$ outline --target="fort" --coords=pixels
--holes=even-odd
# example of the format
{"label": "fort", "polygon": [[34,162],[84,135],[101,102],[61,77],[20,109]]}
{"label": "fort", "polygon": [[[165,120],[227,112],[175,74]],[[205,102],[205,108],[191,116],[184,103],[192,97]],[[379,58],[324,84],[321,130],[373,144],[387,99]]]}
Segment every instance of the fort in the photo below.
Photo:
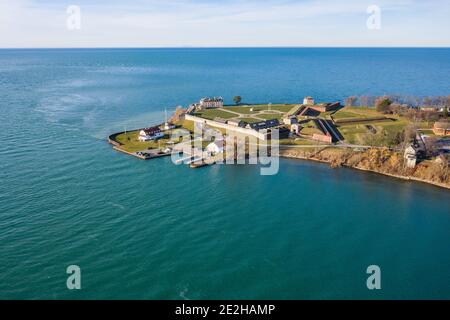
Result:
{"label": "fort", "polygon": [[[110,136],[108,140],[113,145],[114,149],[145,160],[168,156],[179,148],[180,136],[189,135],[189,141],[182,145],[182,163],[188,164],[193,169],[217,163],[231,163],[244,163],[236,151],[243,149],[247,160],[253,159],[250,155],[253,143],[258,151],[260,146],[266,144],[279,146],[279,155],[283,157],[292,157],[327,162],[337,166],[341,163],[356,168],[411,179],[416,179],[441,186],[448,186],[448,175],[443,173],[448,171],[450,141],[444,139],[448,132],[448,122],[443,119],[433,124],[424,120],[414,123],[417,140],[423,145],[434,145],[425,151],[418,150],[415,145],[400,143],[408,129],[414,125],[409,118],[396,114],[379,112],[373,107],[352,107],[342,106],[340,102],[317,102],[313,97],[305,97],[302,103],[296,104],[288,103],[246,104],[224,105],[222,97],[203,98],[185,108],[178,107],[170,119],[158,126],[117,133]],[[394,167],[387,169],[373,168],[361,162],[366,151],[388,149]],[[354,156],[345,157],[353,160],[349,165],[346,160],[337,160],[347,153]],[[442,170],[435,166],[447,166],[442,173],[436,175],[430,171]],[[235,140],[227,140],[227,136],[236,136]],[[217,141],[215,132],[222,136]],[[356,160],[359,153],[361,160]],[[397,159],[404,159],[399,164]]]}

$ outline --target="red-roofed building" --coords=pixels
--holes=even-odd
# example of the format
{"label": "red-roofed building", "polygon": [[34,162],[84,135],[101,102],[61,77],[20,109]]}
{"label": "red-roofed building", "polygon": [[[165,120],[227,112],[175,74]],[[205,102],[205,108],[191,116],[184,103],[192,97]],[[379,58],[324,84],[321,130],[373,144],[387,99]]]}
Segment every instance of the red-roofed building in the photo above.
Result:
{"label": "red-roofed building", "polygon": [[444,136],[450,135],[450,121],[440,121],[435,123],[433,127],[433,131],[435,135]]}
{"label": "red-roofed building", "polygon": [[141,141],[146,141],[155,140],[160,138],[164,136],[164,135],[160,128],[158,127],[150,127],[152,128],[148,128],[142,129],[139,133],[138,140]]}

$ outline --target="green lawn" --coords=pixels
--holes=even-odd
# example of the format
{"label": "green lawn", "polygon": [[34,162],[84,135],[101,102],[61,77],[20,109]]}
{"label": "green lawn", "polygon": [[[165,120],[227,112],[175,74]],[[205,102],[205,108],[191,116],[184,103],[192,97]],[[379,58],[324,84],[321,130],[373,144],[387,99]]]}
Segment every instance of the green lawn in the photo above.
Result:
{"label": "green lawn", "polygon": [[[265,111],[269,110],[269,106],[266,104],[263,104],[259,105],[255,105],[235,106],[231,106],[223,107],[226,109],[243,114],[255,114],[259,112],[260,111]],[[280,111],[285,113],[289,111],[294,105],[292,104],[273,104],[270,106],[270,110]],[[250,109],[254,109],[251,112]]]}
{"label": "green lawn", "polygon": [[180,125],[184,128],[191,132],[195,131],[194,130],[194,122],[189,120],[184,120],[178,125]]}
{"label": "green lawn", "polygon": [[249,123],[254,123],[262,121],[257,119],[246,117],[248,118],[239,118],[239,120]]}
{"label": "green lawn", "polygon": [[216,109],[206,109],[206,110],[199,112],[197,112],[193,115],[200,117],[211,120],[214,120],[214,118],[219,117],[225,119],[230,119],[236,117],[236,115],[232,113]]}
{"label": "green lawn", "polygon": [[360,143],[361,137],[361,135],[364,135],[369,133],[368,129],[362,124],[355,124],[357,125],[339,126],[338,128],[339,132],[343,135],[344,138],[347,143],[354,143],[352,144]]}
{"label": "green lawn", "polygon": [[401,119],[403,120],[399,120],[390,122],[374,122],[369,124],[373,125],[378,131],[384,130],[387,132],[392,133],[396,133],[400,132],[407,126],[409,122],[406,120]]}
{"label": "green lawn", "polygon": [[277,105],[272,105],[270,109],[273,110],[280,111],[286,113],[292,109],[296,104],[275,104]]}
{"label": "green lawn", "polygon": [[322,134],[322,131],[314,127],[306,127],[302,129],[301,129],[300,133],[304,135],[313,136],[311,135],[318,134]]}
{"label": "green lawn", "polygon": [[260,114],[256,115],[257,117],[267,120],[278,119],[279,121],[282,117],[282,115],[281,114],[277,114],[271,113],[273,114],[268,113],[266,114]]}
{"label": "green lawn", "polygon": [[309,120],[309,121],[300,122],[300,124],[302,128],[300,131],[300,134],[311,136],[316,133],[318,134],[322,134],[322,130],[318,129],[314,121],[313,120]]}
{"label": "green lawn", "polygon": [[351,112],[343,111],[339,111],[333,114],[333,118],[338,119],[356,118],[366,117],[363,115],[358,114]]}
{"label": "green lawn", "polygon": [[[372,125],[376,129],[378,133],[384,132],[388,134],[394,135],[403,131],[407,125],[411,123],[408,119],[402,117],[394,116],[390,116],[395,120],[383,121],[373,121],[361,123],[352,123],[338,124],[338,128],[341,133],[344,137],[345,141],[349,143],[364,143],[363,138],[369,134],[371,134],[369,130],[366,127],[366,125]],[[425,124],[419,124],[420,127],[425,126]]]}
{"label": "green lawn", "polygon": [[334,119],[343,119],[360,118],[364,118],[380,116],[384,116],[384,115],[378,112],[373,108],[365,107],[344,107],[336,112],[332,115]]}
{"label": "green lawn", "polygon": [[164,148],[165,144],[169,140],[169,136],[166,136],[162,139],[155,141],[150,141],[142,142],[138,140],[139,131],[131,131],[126,133],[121,134],[116,137],[116,141],[122,144],[121,148],[129,152],[136,152],[145,150],[149,149]]}

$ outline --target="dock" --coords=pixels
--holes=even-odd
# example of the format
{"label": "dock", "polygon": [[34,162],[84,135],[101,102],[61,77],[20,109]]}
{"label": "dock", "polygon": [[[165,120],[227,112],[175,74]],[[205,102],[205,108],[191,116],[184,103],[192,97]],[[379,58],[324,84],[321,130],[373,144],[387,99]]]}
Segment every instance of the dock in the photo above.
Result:
{"label": "dock", "polygon": [[135,157],[144,160],[148,160],[169,156],[172,154],[169,152],[163,152],[159,150],[154,149],[150,150],[146,150],[138,152],[130,152],[116,146],[113,146],[113,149],[118,151]]}

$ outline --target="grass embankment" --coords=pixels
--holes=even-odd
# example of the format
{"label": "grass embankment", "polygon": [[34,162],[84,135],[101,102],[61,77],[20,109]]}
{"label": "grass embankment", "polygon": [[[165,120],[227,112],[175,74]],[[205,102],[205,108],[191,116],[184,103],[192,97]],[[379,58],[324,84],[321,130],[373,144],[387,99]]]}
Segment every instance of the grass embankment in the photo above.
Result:
{"label": "grass embankment", "polygon": [[383,117],[384,115],[376,111],[376,109],[371,107],[344,107],[333,113],[332,114],[332,115],[335,120],[346,119],[360,118],[379,117]]}
{"label": "grass embankment", "polygon": [[[378,135],[393,136],[401,134],[404,128],[413,123],[409,119],[395,115],[385,115],[377,111],[372,107],[344,107],[331,115],[338,126],[338,128],[347,143],[361,144],[365,144],[371,135]],[[431,128],[431,124],[423,122],[418,123],[419,128],[426,129]],[[370,130],[370,126],[377,132],[375,133]],[[383,141],[383,139],[378,140]]]}
{"label": "grass embankment", "polygon": [[[367,139],[369,135],[388,135],[393,136],[397,134],[401,134],[405,127],[410,123],[407,119],[401,118],[398,118],[387,121],[378,121],[359,123],[338,125],[338,128],[347,143],[360,144],[365,144]],[[372,126],[376,131],[376,133],[370,132],[369,126]]]}
{"label": "grass embankment", "polygon": [[262,111],[279,111],[285,113],[289,111],[295,104],[273,104],[269,106],[268,104],[258,104],[260,105],[256,105],[234,106],[228,106],[224,107],[224,109],[236,112],[242,114],[247,114],[249,115],[256,114]]}
{"label": "grass embankment", "polygon": [[194,130],[194,125],[195,125],[193,121],[187,120],[183,120],[176,124],[179,125],[183,128],[191,132],[195,131]]}
{"label": "grass embankment", "polygon": [[310,121],[303,121],[299,124],[303,127],[302,128],[300,131],[300,134],[313,137],[312,136],[315,134],[323,134],[323,133],[318,127],[317,129],[316,123],[312,120],[308,120]]}

